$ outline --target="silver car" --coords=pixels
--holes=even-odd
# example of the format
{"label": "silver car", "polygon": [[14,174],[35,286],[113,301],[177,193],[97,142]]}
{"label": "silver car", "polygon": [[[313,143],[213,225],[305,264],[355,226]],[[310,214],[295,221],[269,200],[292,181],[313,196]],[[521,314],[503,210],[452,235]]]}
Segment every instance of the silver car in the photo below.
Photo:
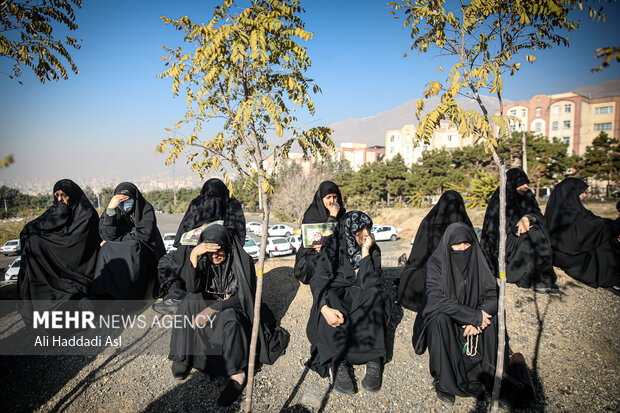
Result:
{"label": "silver car", "polygon": [[5,281],[8,282],[13,282],[17,281],[19,271],[21,264],[21,257],[19,257],[8,267],[6,272],[5,275]]}

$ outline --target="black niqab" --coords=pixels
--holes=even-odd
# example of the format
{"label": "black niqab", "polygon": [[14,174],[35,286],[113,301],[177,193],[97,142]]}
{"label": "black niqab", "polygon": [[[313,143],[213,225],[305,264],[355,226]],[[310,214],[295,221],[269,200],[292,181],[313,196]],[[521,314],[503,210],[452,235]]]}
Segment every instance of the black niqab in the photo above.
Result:
{"label": "black niqab", "polygon": [[400,279],[398,295],[399,303],[404,307],[417,312],[422,301],[424,287],[425,269],[426,262],[438,245],[447,227],[452,223],[461,222],[473,228],[467,213],[462,196],[456,191],[450,190],[443,193],[438,202],[429,212],[420,224],[408,259]]}

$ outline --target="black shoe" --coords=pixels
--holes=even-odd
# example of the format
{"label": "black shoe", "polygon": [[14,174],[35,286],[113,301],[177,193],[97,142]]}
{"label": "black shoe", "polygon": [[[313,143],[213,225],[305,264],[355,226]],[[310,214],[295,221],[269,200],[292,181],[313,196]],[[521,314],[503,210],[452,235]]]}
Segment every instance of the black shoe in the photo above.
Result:
{"label": "black shoe", "polygon": [[550,283],[552,284],[547,285],[547,293],[560,293],[560,289],[558,285],[554,282]]}
{"label": "black shoe", "polygon": [[220,394],[217,401],[217,405],[221,407],[226,407],[230,406],[237,400],[241,393],[244,387],[245,386],[232,379],[229,379],[228,383],[224,389]]}
{"label": "black shoe", "polygon": [[561,291],[560,290],[556,283],[551,283],[553,284],[548,285],[544,283],[538,283],[533,286],[533,290],[537,293],[542,293],[540,294],[549,293],[558,293]]}
{"label": "black shoe", "polygon": [[437,395],[438,398],[443,402],[449,405],[453,405],[455,402],[455,395],[443,390],[440,388],[437,380],[435,380],[435,388]]}
{"label": "black shoe", "polygon": [[364,389],[371,392],[377,392],[380,390],[382,381],[382,366],[380,358],[375,360],[369,361],[366,365],[366,373],[364,378],[361,384]]}
{"label": "black shoe", "polygon": [[181,301],[180,299],[168,298],[160,302],[157,302],[152,305],[152,309],[157,312],[161,314],[170,314],[174,315],[176,312]]}
{"label": "black shoe", "polygon": [[171,369],[172,371],[173,377],[178,380],[185,380],[188,376],[191,371],[191,367],[180,361],[173,361]]}
{"label": "black shoe", "polygon": [[330,370],[330,374],[332,378],[334,385],[334,389],[338,392],[342,394],[351,394],[355,393],[354,381],[349,371],[349,364],[343,360],[338,363],[332,366]]}

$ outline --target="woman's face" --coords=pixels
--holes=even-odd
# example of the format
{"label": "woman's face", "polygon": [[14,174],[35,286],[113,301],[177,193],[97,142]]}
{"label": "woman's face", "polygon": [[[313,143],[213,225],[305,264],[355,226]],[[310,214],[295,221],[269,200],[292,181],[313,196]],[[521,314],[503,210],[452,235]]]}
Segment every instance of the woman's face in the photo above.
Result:
{"label": "woman's face", "polygon": [[466,242],[460,242],[462,243],[458,243],[451,245],[452,250],[457,251],[463,251],[468,249],[471,245],[470,243]]}
{"label": "woman's face", "polygon": [[220,264],[226,260],[226,251],[222,248],[220,247],[217,251],[213,252],[207,252],[207,255],[209,259],[212,263],[216,265]]}
{"label": "woman's face", "polygon": [[325,207],[325,208],[329,208],[333,204],[338,202],[338,198],[337,194],[333,193],[330,193],[323,197],[323,203]]}
{"label": "woman's face", "polygon": [[54,194],[55,199],[65,204],[68,204],[69,196],[61,190],[57,190]]}
{"label": "woman's face", "polygon": [[369,225],[365,225],[355,234],[355,238],[357,243],[361,246],[362,246],[371,233],[371,229]]}

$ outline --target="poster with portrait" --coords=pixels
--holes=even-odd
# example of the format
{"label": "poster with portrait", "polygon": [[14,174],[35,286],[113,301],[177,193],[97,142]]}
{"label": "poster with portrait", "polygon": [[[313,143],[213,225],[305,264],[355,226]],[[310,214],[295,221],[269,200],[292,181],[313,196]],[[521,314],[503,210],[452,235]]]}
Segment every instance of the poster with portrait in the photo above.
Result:
{"label": "poster with portrait", "polygon": [[337,223],[335,222],[328,223],[302,224],[302,239],[304,248],[312,248],[317,245],[322,245],[323,239],[333,234],[335,228]]}
{"label": "poster with portrait", "polygon": [[201,233],[205,230],[208,226],[216,224],[223,225],[223,220],[220,220],[206,223],[199,227],[189,231],[182,234],[181,239],[181,245],[185,245],[194,246],[198,245],[200,238]]}

